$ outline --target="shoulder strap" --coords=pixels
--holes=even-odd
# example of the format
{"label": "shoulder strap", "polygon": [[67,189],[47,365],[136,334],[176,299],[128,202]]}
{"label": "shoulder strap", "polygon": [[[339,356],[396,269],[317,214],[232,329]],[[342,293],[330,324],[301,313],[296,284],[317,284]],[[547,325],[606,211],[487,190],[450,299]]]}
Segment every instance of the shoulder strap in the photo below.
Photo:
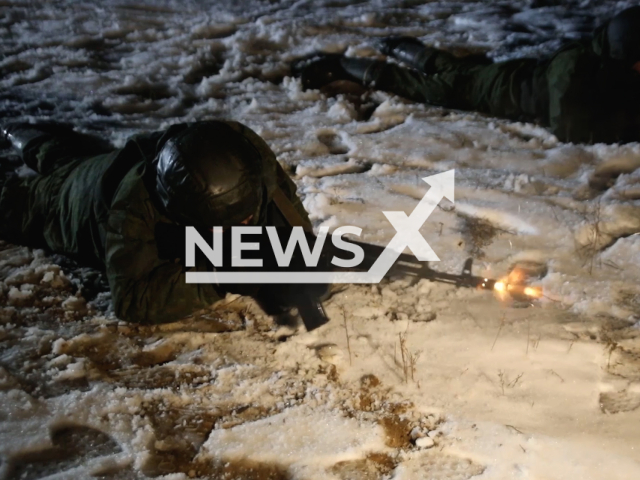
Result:
{"label": "shoulder strap", "polygon": [[[309,221],[301,216],[291,201],[284,192],[281,187],[276,184],[275,192],[273,192],[272,199],[278,209],[290,226],[302,226],[306,232],[313,233],[313,228]],[[280,177],[288,178],[286,173],[279,162],[275,161],[276,167]]]}
{"label": "shoulder strap", "polygon": [[306,232],[312,232],[312,225],[304,219],[297,211],[290,200],[287,197],[280,187],[278,186],[273,194],[273,200],[276,206],[288,223],[292,226],[302,226]]}

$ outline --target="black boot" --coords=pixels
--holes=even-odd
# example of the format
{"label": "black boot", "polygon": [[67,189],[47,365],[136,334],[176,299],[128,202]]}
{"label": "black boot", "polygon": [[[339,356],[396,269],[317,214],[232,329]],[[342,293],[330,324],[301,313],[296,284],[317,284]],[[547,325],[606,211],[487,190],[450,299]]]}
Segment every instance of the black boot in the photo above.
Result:
{"label": "black boot", "polygon": [[348,74],[351,80],[361,84],[366,87],[375,88],[379,73],[386,64],[386,62],[362,58],[353,58],[343,57],[341,63],[343,68]]}
{"label": "black boot", "polygon": [[297,60],[292,64],[291,69],[293,76],[301,78],[303,89],[318,89],[332,82],[340,80],[347,80],[362,84],[369,87],[374,79],[371,75],[373,67],[377,64],[385,63],[373,60],[356,58],[348,58],[338,54],[314,54],[314,55]]}
{"label": "black boot", "polygon": [[4,124],[0,129],[4,137],[20,154],[24,163],[33,170],[43,175],[47,175],[58,165],[57,148],[50,149],[46,155],[40,151],[40,147],[47,142],[56,138],[64,140],[64,152],[59,152],[61,157],[98,155],[113,150],[109,142],[96,136],[74,132],[72,125],[54,122],[41,122],[33,124],[22,122]]}
{"label": "black boot", "polygon": [[385,55],[393,57],[422,72],[427,73],[427,63],[436,50],[426,46],[419,40],[413,37],[401,36],[392,36],[381,39],[377,45],[378,50]]}
{"label": "black boot", "polygon": [[40,137],[51,135],[38,125],[21,122],[17,122],[15,123],[10,123],[3,125],[1,129],[4,137],[7,141],[11,143],[12,147],[21,152],[22,152],[28,143]]}
{"label": "black boot", "polygon": [[330,54],[319,53],[293,61],[291,66],[292,76],[300,78],[304,90],[313,89],[318,89],[332,82],[340,80],[348,80],[349,76],[342,66],[341,61],[343,57],[341,54]]}
{"label": "black boot", "polygon": [[42,173],[36,156],[26,153],[35,145],[40,145],[53,137],[53,133],[46,130],[51,129],[51,124],[32,124],[24,122],[7,123],[0,128],[5,139],[9,142],[13,148],[19,152],[25,164],[38,173]]}

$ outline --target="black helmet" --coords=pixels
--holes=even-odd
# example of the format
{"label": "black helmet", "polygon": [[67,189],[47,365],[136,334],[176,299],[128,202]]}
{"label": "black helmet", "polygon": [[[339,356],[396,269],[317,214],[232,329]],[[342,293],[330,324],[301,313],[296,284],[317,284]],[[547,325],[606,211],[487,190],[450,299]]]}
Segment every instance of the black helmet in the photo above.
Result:
{"label": "black helmet", "polygon": [[640,61],[640,6],[636,6],[624,10],[615,16],[609,23],[607,27],[607,37],[609,45],[609,56],[615,60],[626,61],[633,63]]}
{"label": "black helmet", "polygon": [[168,215],[173,221],[190,226],[205,227],[238,225],[252,215],[256,216],[262,202],[263,190],[263,162],[258,150],[242,135],[225,123],[217,121],[196,122],[171,137],[159,151],[157,165],[156,188],[158,196]]}

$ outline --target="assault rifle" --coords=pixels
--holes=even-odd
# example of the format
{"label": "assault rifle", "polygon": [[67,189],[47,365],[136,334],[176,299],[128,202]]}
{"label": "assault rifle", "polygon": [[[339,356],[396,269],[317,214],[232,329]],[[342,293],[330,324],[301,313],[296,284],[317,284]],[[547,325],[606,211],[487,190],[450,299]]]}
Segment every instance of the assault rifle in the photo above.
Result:
{"label": "assault rifle", "polygon": [[[453,274],[434,270],[429,267],[428,262],[419,261],[415,256],[402,253],[385,277],[406,276],[449,284],[459,287],[489,290],[501,290],[508,287],[497,280],[472,275],[473,258],[466,259],[461,274]],[[309,295],[309,291],[300,285],[291,299],[292,307],[296,307],[307,331],[313,330],[328,322],[320,298]],[[314,245],[315,237],[308,221],[302,218],[286,196],[281,190],[277,189],[273,199],[275,204],[289,226],[300,226],[304,228],[310,245]],[[364,259],[359,265],[351,270],[362,271],[368,271],[385,249],[384,247],[357,241],[348,241],[359,246],[364,250]],[[335,252],[334,247],[325,244],[322,255],[326,260],[320,262],[328,266],[327,258],[331,258]],[[510,287],[510,293],[518,293]],[[517,290],[524,289],[518,286]]]}
{"label": "assault rifle", "polygon": [[[500,291],[502,283],[497,280],[472,275],[473,258],[468,258],[464,263],[461,274],[454,274],[435,270],[429,267],[428,262],[419,261],[415,256],[402,253],[385,277],[413,277],[417,279],[424,279],[436,282],[450,284],[460,288],[470,288],[495,291],[497,284]],[[313,330],[328,322],[326,315],[322,306],[321,299],[308,295],[304,286],[299,286],[297,298],[292,299],[308,332]],[[385,249],[384,247],[357,241],[347,240],[351,243],[360,246],[364,251],[365,255],[363,261],[356,267],[350,270],[361,271],[368,271]],[[330,245],[323,248],[323,255],[332,256],[333,250]]]}

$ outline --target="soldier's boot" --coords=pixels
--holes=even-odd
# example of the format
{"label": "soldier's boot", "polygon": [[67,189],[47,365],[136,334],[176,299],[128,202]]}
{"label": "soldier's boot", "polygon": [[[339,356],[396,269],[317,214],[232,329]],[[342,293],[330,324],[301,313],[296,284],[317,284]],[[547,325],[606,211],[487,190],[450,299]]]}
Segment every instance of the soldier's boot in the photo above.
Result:
{"label": "soldier's boot", "polygon": [[349,76],[342,66],[341,59],[344,57],[340,54],[334,54],[317,53],[294,61],[291,66],[292,76],[300,78],[304,90],[311,89],[318,89],[334,81],[349,79]]}
{"label": "soldier's boot", "polygon": [[376,83],[380,75],[381,70],[388,64],[382,61],[360,58],[348,58],[344,57],[341,63],[343,68],[349,75],[351,79],[367,87],[376,88]]}
{"label": "soldier's boot", "polygon": [[7,123],[0,128],[5,139],[18,151],[23,151],[27,144],[39,138],[46,137],[51,137],[52,134],[59,134],[64,130],[71,131],[71,129],[62,125],[56,125],[48,123],[44,124],[32,124],[24,122]]}
{"label": "soldier's boot", "polygon": [[384,63],[379,61],[357,58],[349,58],[339,54],[314,54],[314,55],[300,59],[294,62],[291,67],[292,73],[295,77],[300,77],[304,89],[318,89],[332,82],[340,80],[347,80],[362,84],[366,86],[371,86],[375,83],[376,73]]}
{"label": "soldier's boot", "polygon": [[[70,125],[53,122],[43,122],[34,124],[23,122],[6,123],[0,129],[4,138],[20,153],[23,161],[28,167],[43,175],[47,175],[58,165],[57,158],[58,154],[66,156],[71,154],[82,155],[98,154],[111,150],[110,143],[96,136],[82,134],[74,131]],[[57,148],[52,148],[46,155],[40,152],[40,147],[53,139],[63,139],[64,147],[59,153]]]}
{"label": "soldier's boot", "polygon": [[401,36],[386,37],[378,41],[376,46],[380,52],[385,55],[390,56],[424,73],[431,73],[428,62],[437,50],[433,48],[425,46],[421,41],[413,37]]}
{"label": "soldier's boot", "polygon": [[48,123],[40,124],[32,124],[24,122],[16,122],[3,125],[1,129],[4,139],[10,143],[12,147],[21,154],[25,164],[32,169],[40,173],[36,156],[25,154],[30,148],[37,144],[41,144],[51,139],[53,135],[59,134],[64,130],[73,131],[65,126]]}

